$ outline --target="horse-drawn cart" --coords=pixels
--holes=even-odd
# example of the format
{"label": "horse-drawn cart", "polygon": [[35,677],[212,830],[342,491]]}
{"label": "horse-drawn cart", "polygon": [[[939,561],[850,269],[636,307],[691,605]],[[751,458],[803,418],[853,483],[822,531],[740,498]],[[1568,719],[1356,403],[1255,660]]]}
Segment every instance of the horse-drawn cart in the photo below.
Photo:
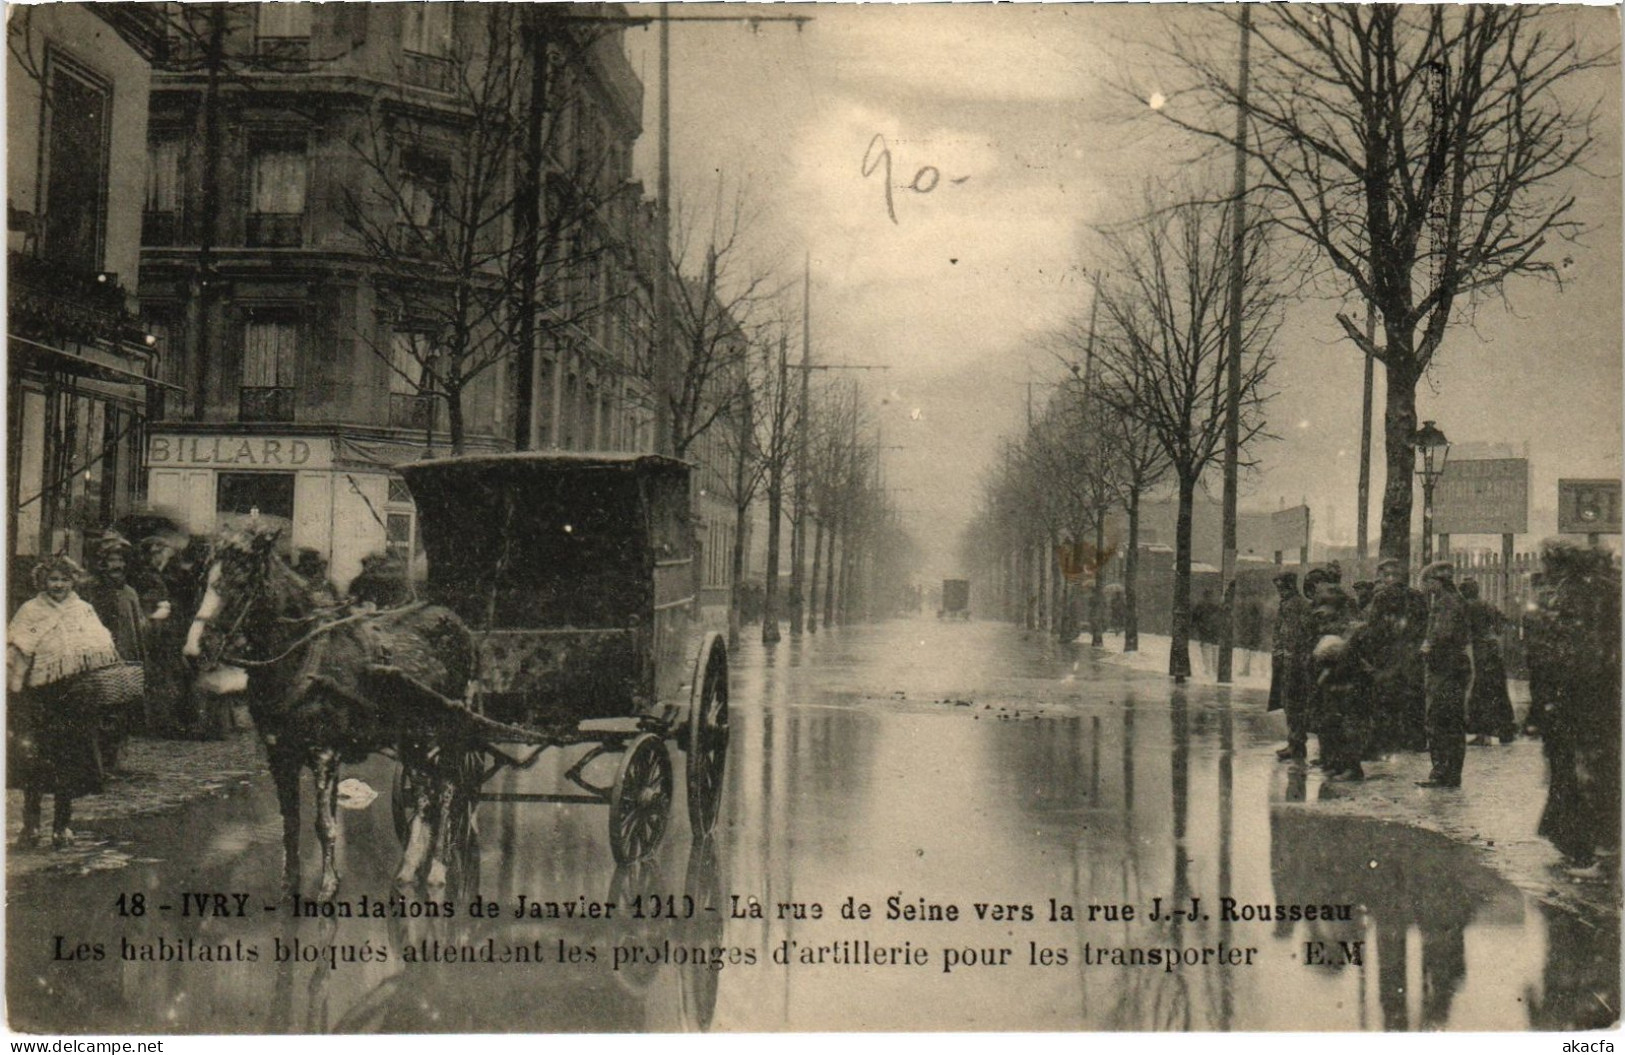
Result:
{"label": "horse-drawn cart", "polygon": [[[606,804],[612,853],[622,864],[650,856],[663,838],[673,800],[673,768],[667,745],[674,742],[686,755],[687,813],[696,836],[709,834],[718,816],[728,738],[728,661],[724,640],[709,633],[696,643],[691,620],[694,592],[687,464],[658,455],[522,454],[427,460],[401,468],[416,502],[429,571],[427,599],[453,610],[473,631],[477,671],[465,701],[440,701],[467,718],[439,749],[457,753],[440,771],[452,773],[449,847],[454,854],[474,850],[474,811],[480,801]],[[565,790],[484,792],[486,780],[503,769],[530,769],[547,751],[583,747],[564,771]],[[414,795],[404,766],[393,797],[397,830],[405,841]],[[373,673],[388,682],[393,672],[382,666]]]}

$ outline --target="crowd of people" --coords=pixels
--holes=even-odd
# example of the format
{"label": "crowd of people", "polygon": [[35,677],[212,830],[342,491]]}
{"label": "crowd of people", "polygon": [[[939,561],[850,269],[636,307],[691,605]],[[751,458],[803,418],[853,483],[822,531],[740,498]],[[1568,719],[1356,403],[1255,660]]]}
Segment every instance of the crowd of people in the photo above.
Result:
{"label": "crowd of people", "polygon": [[[1419,787],[1460,789],[1468,745],[1510,744],[1521,731],[1542,737],[1549,770],[1549,799],[1540,829],[1577,873],[1593,869],[1618,850],[1620,755],[1620,575],[1609,552],[1554,539],[1545,544],[1524,629],[1532,705],[1521,727],[1514,714],[1502,644],[1505,616],[1479,596],[1476,582],[1456,583],[1453,564],[1439,560],[1421,570],[1421,589],[1409,585],[1403,563],[1390,559],[1379,564],[1380,582],[1359,581],[1346,590],[1337,564],[1275,579],[1279,596],[1274,631],[1269,709],[1285,711],[1289,741],[1277,754],[1285,762],[1321,766],[1327,781],[1363,780],[1364,764],[1403,751],[1428,751],[1432,768]],[[1320,758],[1307,761],[1309,734],[1317,735]]]}
{"label": "crowd of people", "polygon": [[[53,796],[52,845],[60,849],[72,842],[73,799],[101,791],[125,740],[132,733],[156,738],[223,739],[234,726],[229,701],[198,688],[194,670],[183,654],[188,630],[205,591],[212,544],[204,537],[152,536],[135,544],[111,529],[87,545],[88,569],[64,554],[45,558],[32,571],[37,595],[20,605],[8,628],[7,784],[24,793],[23,825],[18,845],[28,849],[39,842],[45,794]],[[351,589],[349,600],[387,608],[410,600],[411,589],[404,563],[392,555],[369,556]],[[343,600],[327,578],[326,563],[315,550],[301,549],[292,565],[318,596],[337,606]],[[135,686],[129,698],[112,699],[103,686],[116,683],[122,689]],[[114,668],[138,671],[136,677],[102,678]]]}

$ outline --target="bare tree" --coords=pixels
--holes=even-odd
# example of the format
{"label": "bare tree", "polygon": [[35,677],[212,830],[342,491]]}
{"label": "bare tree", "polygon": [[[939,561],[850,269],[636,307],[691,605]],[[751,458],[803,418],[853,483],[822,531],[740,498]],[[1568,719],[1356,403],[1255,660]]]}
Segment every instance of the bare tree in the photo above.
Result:
{"label": "bare tree", "polygon": [[767,572],[764,593],[763,642],[779,641],[777,623],[777,581],[785,472],[794,450],[794,429],[797,418],[796,393],[789,384],[785,336],[781,333],[777,342],[760,341],[746,358],[738,382],[741,390],[729,398],[734,429],[724,431],[733,464],[733,476],[727,488],[735,510],[735,529],[732,560],[734,586],[730,614],[730,643],[737,644],[740,631],[741,596],[745,567],[745,543],[750,506],[766,487],[768,502]]}
{"label": "bare tree", "polygon": [[[1387,475],[1382,506],[1380,554],[1409,560],[1416,387],[1433,362],[1451,324],[1520,274],[1559,279],[1557,241],[1574,239],[1583,229],[1568,182],[1592,146],[1592,111],[1573,102],[1577,74],[1612,63],[1614,52],[1587,51],[1563,9],[1520,5],[1383,5],[1272,5],[1255,9],[1251,87],[1246,106],[1252,131],[1243,146],[1261,164],[1264,195],[1274,220],[1316,249],[1342,281],[1382,315],[1382,340],[1375,341],[1343,313],[1337,320],[1357,347],[1383,364],[1388,381],[1384,424]],[[1169,121],[1214,141],[1234,145],[1234,108],[1240,103],[1233,57],[1215,52],[1212,41],[1234,39],[1229,33],[1175,36],[1172,53],[1195,80],[1192,88],[1157,108]]]}
{"label": "bare tree", "polygon": [[481,10],[483,32],[453,38],[441,105],[432,109],[417,105],[411,87],[373,93],[349,147],[357,178],[344,182],[340,206],[344,221],[373,270],[374,287],[391,333],[381,341],[373,328],[356,334],[427,411],[415,421],[432,433],[435,406],[444,403],[453,454],[464,451],[467,392],[475,382],[501,364],[525,361],[520,354],[538,341],[565,347],[578,342],[584,329],[629,291],[604,282],[606,272],[628,267],[632,252],[610,219],[627,187],[615,179],[612,144],[597,142],[569,124],[573,89],[565,73],[582,58],[602,30],[546,28],[525,11],[494,5]]}
{"label": "bare tree", "polygon": [[[1127,530],[1124,545],[1124,653],[1138,651],[1138,593],[1140,506],[1142,498],[1162,480],[1169,468],[1168,458],[1154,431],[1141,419],[1129,414],[1115,414],[1105,424],[1110,444],[1120,461],[1121,470],[1115,477],[1117,495],[1127,515]],[[1132,391],[1101,399],[1107,405],[1137,402],[1137,395]]]}
{"label": "bare tree", "polygon": [[749,371],[748,350],[764,323],[761,310],[772,298],[771,276],[748,259],[747,241],[752,218],[745,191],[741,187],[725,208],[720,198],[703,248],[696,242],[696,230],[683,210],[676,210],[669,266],[678,278],[670,283],[674,334],[679,346],[675,383],[669,392],[655,394],[667,401],[671,418],[673,452],[682,458],[692,443],[733,407],[733,401],[749,390],[740,383]]}
{"label": "bare tree", "polygon": [[[1104,322],[1097,339],[1098,398],[1147,429],[1161,448],[1178,487],[1170,674],[1181,680],[1189,675],[1191,533],[1194,493],[1202,475],[1221,453],[1226,415],[1229,253],[1229,226],[1236,212],[1227,202],[1189,201],[1158,210],[1130,226],[1103,233],[1112,256],[1111,276],[1098,286]],[[1243,450],[1263,431],[1264,386],[1273,361],[1268,349],[1279,322],[1279,299],[1267,273],[1267,240],[1257,228],[1246,239],[1245,290],[1242,305],[1241,439]]]}

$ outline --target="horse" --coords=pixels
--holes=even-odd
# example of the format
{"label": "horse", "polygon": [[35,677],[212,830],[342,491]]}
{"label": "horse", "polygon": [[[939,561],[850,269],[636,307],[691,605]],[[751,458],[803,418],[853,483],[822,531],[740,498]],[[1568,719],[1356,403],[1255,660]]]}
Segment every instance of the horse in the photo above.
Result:
{"label": "horse", "polygon": [[[246,669],[249,709],[267,755],[283,822],[284,894],[297,898],[300,888],[299,825],[301,767],[310,767],[315,779],[315,829],[322,856],[320,899],[332,901],[340,884],[335,862],[339,766],[394,747],[415,802],[395,886],[402,891],[421,883],[432,891],[447,885],[448,826],[466,753],[459,744],[453,708],[437,704],[463,700],[475,666],[475,645],[470,631],[456,614],[442,606],[414,603],[383,611],[323,606],[312,588],[281,558],[276,545],[280,531],[248,526],[221,537],[208,568],[203,596],[190,627],[184,651],[208,671],[225,664]],[[461,804],[472,824],[472,805]],[[394,681],[379,677],[380,671],[397,675]]]}

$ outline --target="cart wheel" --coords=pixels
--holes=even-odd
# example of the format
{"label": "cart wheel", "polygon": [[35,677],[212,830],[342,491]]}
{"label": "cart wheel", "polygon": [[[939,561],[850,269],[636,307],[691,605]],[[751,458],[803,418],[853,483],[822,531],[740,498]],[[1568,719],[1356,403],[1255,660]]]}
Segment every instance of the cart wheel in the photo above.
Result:
{"label": "cart wheel", "polygon": [[651,856],[663,837],[669,818],[673,786],[672,768],[663,740],[646,732],[634,738],[626,749],[611,796],[609,816],[609,833],[612,852],[617,863],[625,864]]}
{"label": "cart wheel", "polygon": [[[660,971],[660,964],[655,958],[640,955],[645,951],[655,950],[671,929],[671,920],[665,916],[656,917],[646,911],[635,918],[629,911],[617,914],[621,922],[615,934],[614,946],[634,948],[640,953],[638,957],[613,972],[615,978],[627,990],[635,993],[643,991]],[[663,884],[659,860],[649,858],[616,865],[611,879],[607,901],[624,908],[631,906],[637,898],[646,904],[660,897],[668,889]]]}
{"label": "cart wheel", "polygon": [[729,736],[728,685],[728,660],[725,646],[720,640],[713,643],[707,661],[700,692],[689,713],[686,766],[688,813],[694,838],[703,838],[712,832],[719,813]]}
{"label": "cart wheel", "polygon": [[416,785],[406,765],[397,762],[391,792],[391,815],[397,840],[402,846],[406,845],[410,821],[415,810]]}
{"label": "cart wheel", "polygon": [[480,847],[477,816],[485,774],[485,756],[478,748],[468,748],[461,752],[451,772],[455,785],[444,834],[446,858],[449,868],[449,891],[454,898],[472,897],[478,892],[480,873]]}
{"label": "cart wheel", "polygon": [[[695,912],[683,925],[682,938],[684,944],[708,948],[721,945],[725,927],[723,916],[724,897],[717,852],[712,840],[701,837],[691,845],[684,892],[692,899]],[[679,968],[680,991],[686,1026],[708,1033],[714,1017],[720,973],[702,960]]]}

